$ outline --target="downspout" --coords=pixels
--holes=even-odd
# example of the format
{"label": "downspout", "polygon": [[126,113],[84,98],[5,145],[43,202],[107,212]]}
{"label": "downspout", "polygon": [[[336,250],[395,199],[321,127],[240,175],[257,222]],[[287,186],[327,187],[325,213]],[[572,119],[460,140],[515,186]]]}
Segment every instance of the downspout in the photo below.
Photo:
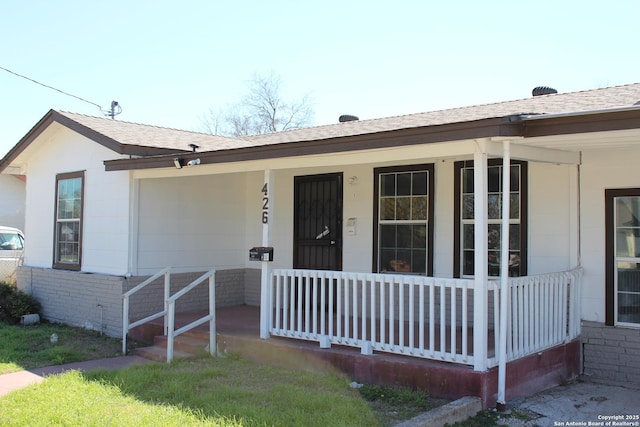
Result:
{"label": "downspout", "polygon": [[499,347],[498,386],[497,407],[498,411],[504,412],[506,409],[506,387],[507,331],[509,287],[509,233],[510,209],[510,141],[503,141],[502,199],[501,245],[500,276],[500,287]]}

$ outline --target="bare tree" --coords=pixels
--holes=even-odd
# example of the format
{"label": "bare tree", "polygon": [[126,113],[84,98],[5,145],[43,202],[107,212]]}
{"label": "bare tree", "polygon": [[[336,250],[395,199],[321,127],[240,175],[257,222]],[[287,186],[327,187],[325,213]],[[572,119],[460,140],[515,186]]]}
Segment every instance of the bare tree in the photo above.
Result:
{"label": "bare tree", "polygon": [[255,74],[250,81],[247,94],[236,104],[231,105],[219,111],[210,110],[208,115],[202,119],[202,123],[205,131],[213,134],[233,136],[238,136],[260,134],[275,132],[298,128],[310,125],[313,118],[313,109],[308,94],[295,101],[285,101],[280,95],[281,79],[276,75],[272,73],[266,76]]}

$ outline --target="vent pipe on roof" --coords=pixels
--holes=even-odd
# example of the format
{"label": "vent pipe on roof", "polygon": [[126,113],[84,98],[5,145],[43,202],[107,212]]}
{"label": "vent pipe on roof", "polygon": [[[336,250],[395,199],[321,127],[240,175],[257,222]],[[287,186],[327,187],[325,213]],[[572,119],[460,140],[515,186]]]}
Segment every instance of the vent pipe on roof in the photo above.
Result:
{"label": "vent pipe on roof", "polygon": [[539,96],[544,95],[555,94],[559,92],[555,89],[550,87],[544,86],[537,86],[539,87],[535,87],[532,91],[532,96]]}
{"label": "vent pipe on roof", "polygon": [[344,114],[346,115],[341,115],[339,118],[339,122],[342,123],[352,121],[357,121],[360,119],[356,116],[352,115],[348,115]]}

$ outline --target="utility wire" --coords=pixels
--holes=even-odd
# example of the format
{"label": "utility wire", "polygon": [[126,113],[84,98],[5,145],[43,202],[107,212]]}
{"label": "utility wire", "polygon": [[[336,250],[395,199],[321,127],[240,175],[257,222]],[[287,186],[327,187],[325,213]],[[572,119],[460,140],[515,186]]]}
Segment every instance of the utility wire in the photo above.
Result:
{"label": "utility wire", "polygon": [[99,108],[104,114],[102,107],[97,104],[77,96],[66,92],[51,86],[47,85],[25,76],[17,73],[1,66],[0,65],[0,69],[1,69],[9,73],[27,80],[49,89],[51,89],[58,92],[95,106]]}

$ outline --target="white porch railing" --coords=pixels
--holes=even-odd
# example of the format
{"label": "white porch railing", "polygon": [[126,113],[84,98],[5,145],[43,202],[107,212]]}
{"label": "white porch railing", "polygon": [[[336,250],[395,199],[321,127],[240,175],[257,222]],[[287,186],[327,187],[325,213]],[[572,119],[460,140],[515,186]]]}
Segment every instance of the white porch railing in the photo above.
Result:
{"label": "white porch railing", "polygon": [[578,268],[571,271],[515,278],[509,279],[510,289],[510,296],[507,326],[507,360],[511,361],[575,339],[580,333],[580,310],[582,269]]}
{"label": "white porch railing", "polygon": [[[126,355],[127,349],[127,336],[130,330],[136,327],[149,322],[158,318],[164,316],[164,333],[167,333],[167,301],[170,295],[170,267],[167,267],[150,277],[127,292],[123,296],[123,328],[122,353]],[[130,317],[129,307],[130,297],[153,282],[161,276],[164,276],[164,309],[161,311],[131,323],[129,321]]]}
{"label": "white porch railing", "polygon": [[[215,270],[210,270],[166,300],[168,310],[167,353],[167,362],[171,362],[173,358],[174,346],[174,341],[175,337],[196,327],[209,321],[209,352],[212,356],[216,354],[216,340],[215,307]],[[175,327],[175,303],[179,298],[187,293],[203,282],[208,279],[209,289],[209,314],[202,317],[176,330]]]}
{"label": "white porch railing", "polygon": [[[215,356],[216,348],[215,302],[215,269],[209,271],[198,278],[172,296],[170,294],[170,266],[162,270],[123,294],[123,326],[122,353],[126,355],[127,347],[127,336],[130,330],[136,327],[149,322],[158,318],[164,316],[164,333],[167,337],[167,362],[171,362],[173,358],[175,337],[209,321],[209,353]],[[175,304],[178,299],[208,279],[209,288],[209,314],[202,317],[176,330],[175,325]],[[164,275],[164,309],[134,322],[129,322],[130,314],[129,303],[130,297],[156,280]]]}
{"label": "white porch railing", "polygon": [[[320,342],[320,346],[342,345],[360,348],[363,355],[378,351],[474,366],[473,338],[476,333],[488,337],[484,341],[488,368],[498,365],[499,281],[490,280],[487,285],[488,305],[486,310],[488,329],[485,334],[474,327],[474,281],[466,279],[448,279],[407,275],[357,273],[332,271],[273,269],[271,278],[270,303],[271,308],[270,335]],[[579,296],[580,270],[567,272],[509,279],[511,293],[508,338],[508,360],[513,360],[567,341],[578,336],[580,328]]]}
{"label": "white porch railing", "polygon": [[276,336],[316,341],[323,347],[328,347],[332,344],[359,347],[363,354],[370,354],[374,351],[378,351],[473,365],[472,340],[469,333],[472,328],[473,292],[474,284],[473,280],[455,279],[444,279],[420,276],[381,274],[351,273],[332,271],[300,270],[272,270],[271,306],[273,310],[270,333]]}

